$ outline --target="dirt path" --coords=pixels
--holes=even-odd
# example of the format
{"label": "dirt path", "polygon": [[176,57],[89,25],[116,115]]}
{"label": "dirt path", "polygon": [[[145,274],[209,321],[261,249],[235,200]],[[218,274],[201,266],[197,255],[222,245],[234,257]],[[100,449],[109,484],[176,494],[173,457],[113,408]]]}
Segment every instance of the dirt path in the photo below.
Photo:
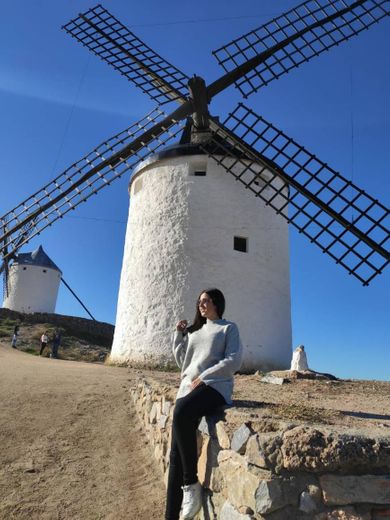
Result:
{"label": "dirt path", "polygon": [[100,365],[40,358],[17,351],[0,341],[0,520],[96,520],[100,519],[121,520],[163,519],[164,489],[161,476],[152,460],[150,448],[133,411],[127,389],[129,376],[126,368],[116,368]]}

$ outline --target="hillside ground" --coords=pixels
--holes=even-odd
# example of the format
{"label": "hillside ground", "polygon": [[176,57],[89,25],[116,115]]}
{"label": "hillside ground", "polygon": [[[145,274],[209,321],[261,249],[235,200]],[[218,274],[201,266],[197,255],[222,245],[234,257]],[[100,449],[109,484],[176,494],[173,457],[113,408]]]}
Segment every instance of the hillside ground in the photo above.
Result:
{"label": "hillside ground", "polygon": [[129,374],[126,368],[110,367],[100,364],[51,359],[32,355],[12,349],[8,339],[0,339],[0,393],[1,397],[0,416],[0,520],[122,520],[161,519],[163,515],[164,497],[165,493],[161,475],[153,462],[147,440],[129,401]]}
{"label": "hillside ground", "polygon": [[36,321],[31,319],[31,315],[26,315],[5,309],[0,309],[0,340],[11,341],[15,325],[19,325],[18,349],[33,355],[39,355],[41,346],[40,339],[44,332],[50,341],[41,356],[49,357],[55,331],[61,332],[62,337],[58,355],[60,359],[93,362],[103,362],[109,354],[112,341],[112,335],[93,334],[88,330],[103,325],[99,322],[93,322],[89,320],[50,314],[39,315],[42,319],[46,317],[46,321]]}

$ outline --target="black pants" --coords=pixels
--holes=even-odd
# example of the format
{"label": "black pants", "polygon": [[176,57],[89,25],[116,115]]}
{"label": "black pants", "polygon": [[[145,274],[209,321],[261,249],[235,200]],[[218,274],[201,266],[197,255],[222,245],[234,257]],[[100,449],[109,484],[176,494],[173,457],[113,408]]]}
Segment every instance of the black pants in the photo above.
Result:
{"label": "black pants", "polygon": [[47,343],[43,342],[41,342],[41,346],[39,355],[43,355],[42,354],[44,350],[47,345]]}
{"label": "black pants", "polygon": [[177,399],[174,411],[172,429],[170,460],[167,493],[165,520],[178,520],[179,518],[183,495],[182,486],[196,483],[198,479],[197,474],[197,429],[200,421],[203,416],[213,413],[217,408],[226,404],[225,400],[221,394],[211,387],[202,383],[189,394],[182,398]]}
{"label": "black pants", "polygon": [[51,356],[53,358],[58,358],[58,352],[59,344],[54,342],[53,341]]}

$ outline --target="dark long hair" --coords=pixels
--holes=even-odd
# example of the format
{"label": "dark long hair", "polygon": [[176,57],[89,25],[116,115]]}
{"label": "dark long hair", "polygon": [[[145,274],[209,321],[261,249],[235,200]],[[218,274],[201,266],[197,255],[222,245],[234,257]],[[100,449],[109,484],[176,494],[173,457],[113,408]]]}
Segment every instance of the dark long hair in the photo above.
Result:
{"label": "dark long hair", "polygon": [[225,298],[223,294],[219,289],[215,288],[207,289],[201,291],[197,299],[195,316],[192,324],[186,329],[190,333],[198,330],[206,323],[207,319],[202,316],[199,310],[198,302],[202,294],[206,293],[216,307],[217,313],[220,319],[221,319],[225,310]]}

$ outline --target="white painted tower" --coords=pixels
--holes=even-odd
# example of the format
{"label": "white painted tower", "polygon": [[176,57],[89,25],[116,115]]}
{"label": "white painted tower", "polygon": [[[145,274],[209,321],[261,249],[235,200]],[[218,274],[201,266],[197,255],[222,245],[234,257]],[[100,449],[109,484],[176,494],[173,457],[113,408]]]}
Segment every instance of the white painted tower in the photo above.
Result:
{"label": "white painted tower", "polygon": [[55,263],[50,259],[41,246],[31,253],[26,253],[18,254],[9,268],[8,285],[8,296],[6,296],[3,303],[3,307],[16,311],[26,313],[42,312],[43,313],[54,313],[57,299],[58,291],[62,273]]}
{"label": "white painted tower", "polygon": [[124,362],[144,366],[164,365],[173,363],[171,351],[172,334],[179,319],[188,319],[190,324],[195,314],[195,302],[201,290],[211,287],[220,288],[225,295],[227,304],[224,317],[238,324],[244,348],[243,371],[288,369],[291,358],[291,327],[288,226],[286,221],[236,181],[232,175],[205,154],[195,144],[183,144],[170,147],[140,164],[132,177],[129,188],[131,198],[119,292],[116,325],[111,357],[114,362]]}

